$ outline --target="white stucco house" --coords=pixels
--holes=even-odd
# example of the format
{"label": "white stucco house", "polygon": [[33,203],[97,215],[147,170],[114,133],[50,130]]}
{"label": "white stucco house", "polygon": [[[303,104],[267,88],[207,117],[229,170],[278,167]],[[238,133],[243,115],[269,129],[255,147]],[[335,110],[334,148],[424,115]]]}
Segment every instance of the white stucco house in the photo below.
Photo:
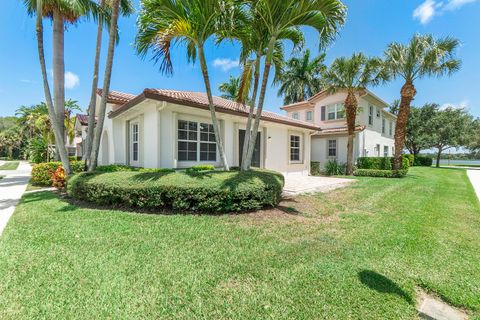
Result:
{"label": "white stucco house", "polygon": [[[313,96],[306,101],[285,106],[280,109],[286,111],[289,118],[296,119],[310,123],[322,129],[311,137],[311,160],[320,162],[323,167],[328,160],[336,160],[341,163],[345,163],[347,159],[347,130],[344,106],[346,91],[339,91],[333,95],[324,90]],[[393,156],[394,150],[394,136],[396,120],[396,116],[387,111],[388,104],[370,91],[366,90],[363,94],[357,96],[359,107],[356,122],[356,133],[354,143],[354,159],[360,156]]]}
{"label": "white stucco house", "polygon": [[[209,112],[206,93],[152,89],[146,89],[138,95],[134,95],[111,91],[108,96],[107,115],[105,120],[99,156],[99,164],[122,164],[150,168],[185,168],[200,164],[221,165]],[[253,160],[253,166],[278,171],[285,175],[308,175],[310,170],[311,144],[311,137],[320,131],[319,126],[312,122],[299,120],[269,112],[263,112]],[[240,104],[214,96],[214,101],[226,152],[227,159],[230,166],[239,166],[248,113],[248,109]],[[97,91],[97,104],[100,99],[101,90]]]}

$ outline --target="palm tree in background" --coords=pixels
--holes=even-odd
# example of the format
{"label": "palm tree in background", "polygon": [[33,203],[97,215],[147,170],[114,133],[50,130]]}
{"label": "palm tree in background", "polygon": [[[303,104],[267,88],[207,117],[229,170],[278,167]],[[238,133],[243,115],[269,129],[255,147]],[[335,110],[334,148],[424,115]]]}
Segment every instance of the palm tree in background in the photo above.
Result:
{"label": "palm tree in background", "polygon": [[[71,173],[67,150],[65,145],[64,132],[65,104],[65,72],[64,49],[64,34],[66,26],[78,22],[81,17],[89,17],[100,18],[101,14],[98,6],[93,0],[23,0],[29,14],[36,15],[36,28],[37,42],[39,58],[43,80],[43,84],[48,111],[53,127],[58,154],[62,162],[63,167],[67,175]],[[48,80],[44,52],[43,29],[43,17],[53,20],[53,99],[50,90],[50,86]]]}
{"label": "palm tree in background", "polygon": [[325,71],[326,67],[324,63],[325,59],[325,52],[310,60],[310,50],[307,49],[301,57],[293,57],[287,61],[284,69],[275,80],[275,83],[280,84],[278,95],[284,97],[283,103],[286,105],[307,100],[309,98],[321,90],[322,85],[321,80],[321,74]]}
{"label": "palm tree in background", "polygon": [[[97,27],[96,46],[94,63],[92,83],[90,99],[88,110],[89,119],[88,117],[87,135],[85,141],[85,152],[83,156],[85,161],[85,168],[87,168],[90,164],[91,153],[94,136],[96,109],[96,93],[98,86],[99,67],[100,61],[102,40],[104,24],[105,26],[110,19],[97,20]],[[130,0],[120,0],[120,11],[123,16],[129,16],[135,11]],[[100,7],[109,14],[111,14],[111,1],[100,0]]]}
{"label": "palm tree in background", "polygon": [[414,85],[415,81],[427,77],[438,77],[452,74],[460,69],[461,61],[455,58],[455,52],[459,45],[459,40],[452,38],[446,38],[436,39],[431,35],[414,35],[408,44],[391,43],[385,51],[385,59],[390,73],[393,78],[401,77],[405,81],[400,92],[401,97],[395,129],[395,144],[394,169],[400,169],[402,162],[402,152],[405,141],[406,132],[406,128],[409,116],[411,103],[417,93]]}
{"label": "palm tree in background", "polygon": [[232,76],[231,75],[228,81],[228,82],[221,83],[219,86],[219,91],[223,93],[220,95],[222,98],[231,100],[236,101],[239,97],[240,82],[241,78],[237,78]]}
{"label": "palm tree in background", "polygon": [[342,57],[335,59],[331,65],[324,73],[323,78],[327,86],[328,93],[334,93],[340,90],[346,91],[347,95],[344,103],[346,115],[346,119],[348,131],[347,156],[347,162],[346,175],[353,175],[353,151],[358,101],[357,97],[365,93],[368,86],[374,86],[388,79],[384,64],[380,58],[369,58],[361,53],[353,54],[350,58]]}
{"label": "palm tree in background", "polygon": [[236,20],[231,18],[233,13],[242,8],[232,0],[143,0],[142,9],[137,22],[139,30],[136,39],[136,46],[138,54],[145,56],[151,49],[155,63],[160,61],[160,72],[172,75],[173,71],[171,52],[171,45],[176,42],[186,45],[188,61],[195,62],[198,56],[208,100],[210,113],[222,165],[226,171],[230,169],[226,157],[223,140],[216,115],[208,69],[204,49],[205,42],[213,36],[222,33],[222,30],[231,29]]}
{"label": "palm tree in background", "polygon": [[[298,33],[300,26],[308,26],[313,28],[320,34],[320,44],[325,45],[334,39],[340,26],[344,23],[345,19],[346,9],[340,0],[285,0],[281,1],[275,0],[250,0],[250,4],[252,15],[258,22],[265,26],[259,30],[265,31],[262,36],[267,44],[266,48],[264,68],[257,109],[248,148],[245,163],[241,165],[248,169],[251,163],[265,98],[266,90],[276,44],[279,39],[285,38],[286,34]],[[252,122],[251,117],[248,122]]]}

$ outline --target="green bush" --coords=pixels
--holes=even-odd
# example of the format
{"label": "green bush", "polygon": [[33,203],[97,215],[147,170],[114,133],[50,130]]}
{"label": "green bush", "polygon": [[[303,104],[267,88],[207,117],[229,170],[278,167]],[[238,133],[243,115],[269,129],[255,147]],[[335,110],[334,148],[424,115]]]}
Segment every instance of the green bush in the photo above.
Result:
{"label": "green bush", "polygon": [[354,171],[354,175],[357,176],[375,177],[394,178],[399,178],[403,177],[407,174],[408,170],[404,169],[398,170],[388,170],[368,169],[358,169]]}
{"label": "green bush", "polygon": [[326,163],[325,168],[325,174],[330,176],[333,175],[341,175],[345,174],[346,170],[346,168],[345,164],[340,164],[335,160],[330,160]]}
{"label": "green bush", "polygon": [[317,176],[321,174],[320,166],[320,162],[318,161],[311,161],[310,175]]}
{"label": "green bush", "polygon": [[425,156],[416,156],[414,160],[414,166],[432,166],[433,162],[433,158]]}
{"label": "green bush", "polygon": [[[60,167],[62,166],[61,162],[49,162],[43,163],[35,164],[32,169],[32,184],[40,186],[52,186],[53,182],[51,177],[54,172]],[[70,163],[72,171],[75,173],[78,173],[84,171],[84,162],[80,161],[71,161]]]}
{"label": "green bush", "polygon": [[211,171],[215,170],[215,167],[212,165],[196,165],[186,169],[186,172],[189,173],[194,173],[206,171]]}
{"label": "green bush", "polygon": [[136,167],[124,165],[117,164],[114,164],[110,165],[98,166],[95,171],[100,172],[117,172],[128,171],[149,172],[175,172],[175,170],[174,169],[166,168],[148,168]]}
{"label": "green bush", "polygon": [[412,154],[407,154],[403,155],[403,157],[407,158],[409,162],[409,166],[412,167],[414,164],[415,156]]}
{"label": "green bush", "polygon": [[[388,170],[392,170],[393,166],[394,158],[392,157],[358,157],[357,160],[357,168],[360,169]],[[402,155],[402,170],[408,170],[410,161],[409,157],[406,155]]]}
{"label": "green bush", "polygon": [[50,154],[49,154],[47,141],[44,138],[40,137],[34,137],[29,142],[26,150],[27,156],[30,161],[34,163],[41,163],[47,160],[47,158],[53,156],[53,155],[50,151]]}
{"label": "green bush", "polygon": [[194,176],[183,172],[168,173],[164,172],[142,172],[82,173],[75,175],[68,180],[67,191],[70,196],[102,205],[111,205],[138,208],[158,209],[167,208],[176,211],[186,211],[215,213],[254,210],[267,206],[276,206],[280,200],[284,182],[283,176],[279,173],[263,170],[251,170],[246,172],[230,171],[220,171],[198,172]]}

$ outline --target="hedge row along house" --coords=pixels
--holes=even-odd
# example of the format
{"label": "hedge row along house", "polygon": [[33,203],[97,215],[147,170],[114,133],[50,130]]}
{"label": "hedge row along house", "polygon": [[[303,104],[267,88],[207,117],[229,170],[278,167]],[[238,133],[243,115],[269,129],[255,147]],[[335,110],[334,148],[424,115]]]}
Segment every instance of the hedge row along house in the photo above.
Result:
{"label": "hedge row along house", "polygon": [[[221,164],[208,109],[208,101],[205,93],[171,90],[145,89],[141,94],[135,95],[112,91],[108,95],[107,115],[99,153],[99,163],[103,165],[110,164],[120,164],[150,168],[186,168],[201,164],[211,164],[217,166]],[[343,104],[345,93],[339,92],[331,96],[325,92],[321,92],[306,101],[282,107],[287,112],[287,116],[265,111],[262,114],[261,123],[252,162],[253,166],[277,171],[285,175],[309,175],[311,161],[320,161],[322,167],[328,160],[336,160],[341,163],[346,162],[346,150],[347,134]],[[395,116],[386,111],[387,104],[369,91],[359,97],[360,109],[358,113],[355,156],[389,156],[393,155]],[[249,107],[220,97],[213,97],[224,141],[229,166],[239,166],[241,158]],[[77,124],[78,136],[84,139],[86,130],[85,116],[79,115]],[[77,142],[77,156],[81,156],[83,151],[81,142]],[[100,100],[101,89],[97,93],[97,104]]]}

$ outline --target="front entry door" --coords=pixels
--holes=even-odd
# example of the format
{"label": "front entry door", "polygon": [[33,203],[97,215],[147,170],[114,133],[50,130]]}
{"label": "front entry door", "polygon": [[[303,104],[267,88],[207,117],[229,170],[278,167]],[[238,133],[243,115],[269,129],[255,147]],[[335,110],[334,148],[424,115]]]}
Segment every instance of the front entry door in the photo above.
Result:
{"label": "front entry door", "polygon": [[[254,167],[261,167],[261,156],[260,158],[261,152],[261,134],[262,133],[258,132],[256,140],[255,147],[253,153],[251,166]],[[245,130],[239,130],[239,159],[240,167],[242,164],[242,158],[243,148],[245,136]]]}

